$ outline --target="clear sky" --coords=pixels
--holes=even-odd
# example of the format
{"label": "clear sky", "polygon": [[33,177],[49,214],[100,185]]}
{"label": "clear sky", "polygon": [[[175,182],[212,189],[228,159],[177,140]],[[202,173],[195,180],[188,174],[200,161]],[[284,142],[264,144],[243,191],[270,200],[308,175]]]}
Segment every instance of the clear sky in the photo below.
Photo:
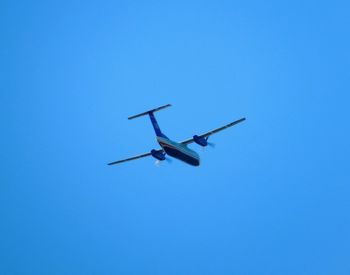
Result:
{"label": "clear sky", "polygon": [[[350,4],[346,1],[72,1],[5,1],[0,4],[0,83],[1,141],[0,206],[0,274],[319,274],[350,274],[350,199],[349,154]],[[212,137],[217,146],[203,150],[194,144],[190,146],[201,154],[201,166],[197,168],[175,161],[156,167],[151,157],[117,166],[106,166],[108,162],[158,148],[149,118],[127,121],[128,116],[168,103],[174,104],[172,108],[156,113],[160,126],[170,138],[182,140],[245,116],[247,121]]]}

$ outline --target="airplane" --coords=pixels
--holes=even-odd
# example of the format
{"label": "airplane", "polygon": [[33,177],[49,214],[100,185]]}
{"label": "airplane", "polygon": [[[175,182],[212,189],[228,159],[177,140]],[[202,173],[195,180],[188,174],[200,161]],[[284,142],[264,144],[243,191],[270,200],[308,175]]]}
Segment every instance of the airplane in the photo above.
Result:
{"label": "airplane", "polygon": [[161,130],[154,115],[154,113],[169,107],[172,105],[168,104],[163,106],[132,116],[128,118],[130,120],[144,116],[148,115],[150,119],[154,129],[156,136],[157,141],[161,147],[160,149],[153,149],[149,152],[124,159],[108,163],[108,165],[113,165],[142,158],[150,156],[154,157],[157,160],[156,163],[160,163],[162,161],[167,160],[166,154],[170,156],[186,163],[193,166],[200,166],[200,158],[197,152],[187,147],[187,145],[193,143],[193,142],[203,147],[210,145],[212,144],[208,142],[208,138],[212,135],[225,129],[235,125],[245,120],[245,118],[239,119],[228,124],[205,133],[200,135],[194,135],[193,137],[180,142],[173,141],[166,136]]}

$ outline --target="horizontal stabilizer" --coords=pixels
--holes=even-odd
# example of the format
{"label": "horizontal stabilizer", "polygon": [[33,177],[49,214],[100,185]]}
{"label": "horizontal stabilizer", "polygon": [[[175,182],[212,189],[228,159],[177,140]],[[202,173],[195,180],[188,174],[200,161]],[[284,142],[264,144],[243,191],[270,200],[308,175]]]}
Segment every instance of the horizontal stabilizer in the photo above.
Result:
{"label": "horizontal stabilizer", "polygon": [[150,113],[153,113],[161,110],[171,106],[171,104],[169,104],[162,106],[148,111],[132,116],[128,118],[129,120],[137,118],[142,116],[147,115]]}

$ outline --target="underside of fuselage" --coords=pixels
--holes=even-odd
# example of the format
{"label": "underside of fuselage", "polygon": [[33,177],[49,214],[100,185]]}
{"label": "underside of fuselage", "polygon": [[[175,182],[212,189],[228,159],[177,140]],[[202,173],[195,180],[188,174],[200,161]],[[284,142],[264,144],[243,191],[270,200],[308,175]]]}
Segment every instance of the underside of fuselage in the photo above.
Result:
{"label": "underside of fuselage", "polygon": [[190,149],[186,146],[182,144],[174,142],[167,138],[159,137],[157,137],[157,140],[161,147],[162,147],[166,154],[193,166],[199,166],[200,164],[200,159],[198,154],[194,151]]}
{"label": "underside of fuselage", "polygon": [[180,151],[170,147],[164,146],[163,148],[166,153],[171,156],[177,159],[194,166],[199,166],[200,164],[200,163],[199,159],[195,158]]}

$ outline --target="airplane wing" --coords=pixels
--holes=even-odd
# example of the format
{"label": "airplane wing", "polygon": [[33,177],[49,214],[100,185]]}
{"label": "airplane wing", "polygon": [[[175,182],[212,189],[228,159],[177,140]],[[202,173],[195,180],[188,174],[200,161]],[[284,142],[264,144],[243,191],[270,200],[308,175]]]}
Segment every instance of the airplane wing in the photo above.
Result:
{"label": "airplane wing", "polygon": [[[108,163],[108,165],[112,165],[121,163],[134,160],[146,157],[153,155],[149,152],[150,153],[146,153],[131,157],[126,159],[120,160],[114,162]],[[161,152],[164,150],[160,149],[158,150],[156,150]]]}
{"label": "airplane wing", "polygon": [[[246,118],[242,118],[238,120],[237,120],[219,128],[217,128],[215,129],[200,135],[197,135],[202,138],[206,138],[212,135],[225,129],[235,125],[239,123],[244,121],[245,119]],[[185,145],[195,142],[194,141],[193,137],[188,139],[181,142],[179,142]]]}

